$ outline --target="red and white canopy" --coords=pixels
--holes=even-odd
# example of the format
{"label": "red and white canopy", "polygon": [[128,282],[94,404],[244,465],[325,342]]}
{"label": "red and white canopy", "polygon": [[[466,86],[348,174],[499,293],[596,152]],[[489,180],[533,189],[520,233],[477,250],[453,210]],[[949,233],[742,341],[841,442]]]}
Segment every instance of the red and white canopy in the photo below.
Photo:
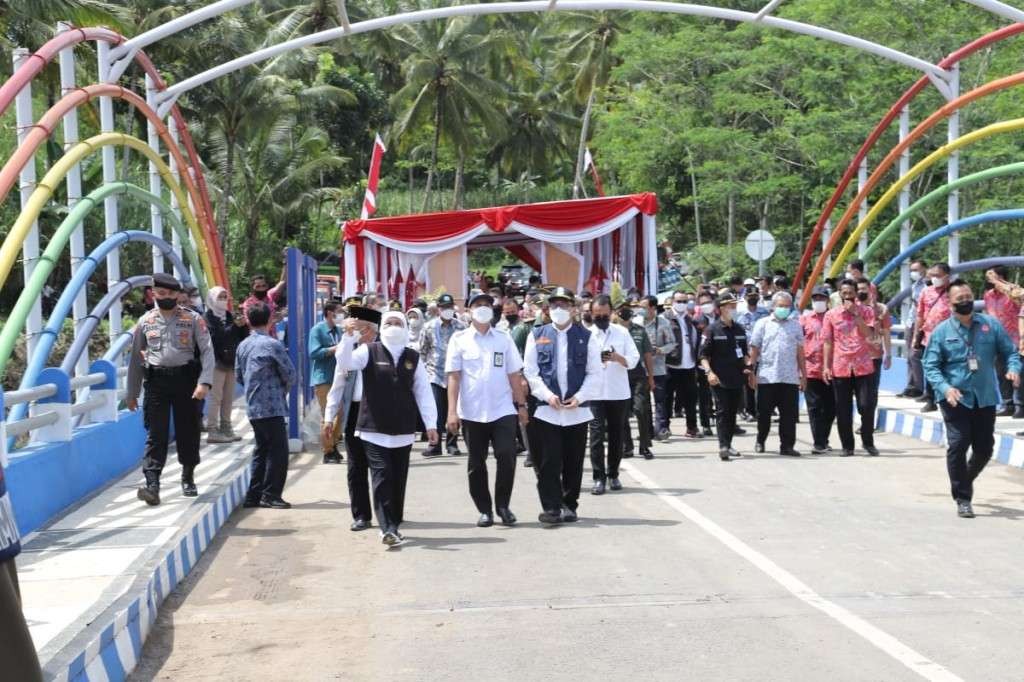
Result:
{"label": "red and white canopy", "polygon": [[649,292],[656,291],[657,279],[656,224],[657,200],[653,192],[633,195],[506,206],[480,209],[345,221],[343,226],[344,252],[344,289],[347,296],[360,291],[394,292],[413,279],[431,289],[424,273],[426,261],[433,255],[456,248],[505,247],[544,275],[544,244],[575,254],[583,263],[581,279],[591,283],[593,289],[607,290],[612,281],[619,281],[627,288],[634,286]]}

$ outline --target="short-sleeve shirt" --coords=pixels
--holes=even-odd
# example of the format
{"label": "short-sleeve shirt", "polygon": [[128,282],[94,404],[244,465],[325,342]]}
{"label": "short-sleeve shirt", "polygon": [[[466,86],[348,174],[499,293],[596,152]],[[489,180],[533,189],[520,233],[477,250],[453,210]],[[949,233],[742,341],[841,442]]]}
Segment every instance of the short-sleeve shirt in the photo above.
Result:
{"label": "short-sleeve shirt", "polygon": [[628,371],[628,375],[631,381],[641,379],[647,376],[646,366],[644,358],[649,353],[653,354],[654,350],[649,336],[644,326],[630,322],[627,328],[629,333],[633,340],[640,355],[640,359],[636,366]]}
{"label": "short-sleeve shirt", "polygon": [[448,344],[445,365],[447,373],[461,372],[460,389],[457,410],[459,417],[468,421],[488,423],[516,413],[508,375],[522,370],[523,362],[513,340],[507,333],[491,328],[483,335],[472,326],[453,334]]}
{"label": "short-sleeve shirt", "polygon": [[[824,342],[832,342],[832,372],[835,377],[845,378],[870,375],[875,371],[872,355],[873,349],[870,340],[862,334],[858,327],[853,314],[842,307],[838,307],[826,312],[822,334]],[[857,303],[862,318],[867,326],[874,327],[875,323],[874,311],[870,307]]]}
{"label": "short-sleeve shirt", "polygon": [[925,289],[921,294],[918,304],[918,317],[923,320],[922,327],[923,335],[922,344],[927,345],[930,335],[939,324],[951,316],[951,312],[946,287],[939,289],[933,286]]}
{"label": "short-sleeve shirt", "polygon": [[1003,327],[1015,345],[1019,345],[1020,339],[1018,320],[1021,314],[1021,305],[1005,294],[997,290],[990,290],[985,292],[984,296],[985,310],[987,314],[995,318]]}
{"label": "short-sleeve shirt", "polygon": [[823,355],[824,343],[823,334],[824,320],[826,313],[819,314],[809,311],[800,318],[800,322],[804,336],[805,371],[808,379],[823,379]]}
{"label": "short-sleeve shirt", "polygon": [[792,316],[781,322],[774,315],[761,319],[756,323],[749,343],[751,347],[759,349],[757,376],[759,382],[766,384],[800,384],[799,366],[797,356],[798,348],[802,353],[803,333],[799,320]]}
{"label": "short-sleeve shirt", "polygon": [[875,341],[872,345],[872,359],[881,359],[884,355],[883,336],[891,334],[892,324],[892,319],[884,305],[878,303],[878,308],[876,311],[876,330],[878,333]]}

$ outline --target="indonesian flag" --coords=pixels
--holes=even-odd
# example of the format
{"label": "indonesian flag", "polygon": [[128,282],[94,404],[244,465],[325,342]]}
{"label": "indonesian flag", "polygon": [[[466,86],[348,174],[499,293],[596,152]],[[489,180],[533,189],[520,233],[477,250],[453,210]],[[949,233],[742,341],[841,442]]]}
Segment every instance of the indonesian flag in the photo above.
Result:
{"label": "indonesian flag", "polygon": [[361,219],[367,219],[375,213],[377,209],[376,196],[379,183],[379,179],[382,157],[386,149],[378,133],[375,138],[368,178],[368,183],[361,213]]}
{"label": "indonesian flag", "polygon": [[599,196],[605,196],[602,183],[589,148],[585,148],[584,167],[584,171],[590,170],[597,192]]}

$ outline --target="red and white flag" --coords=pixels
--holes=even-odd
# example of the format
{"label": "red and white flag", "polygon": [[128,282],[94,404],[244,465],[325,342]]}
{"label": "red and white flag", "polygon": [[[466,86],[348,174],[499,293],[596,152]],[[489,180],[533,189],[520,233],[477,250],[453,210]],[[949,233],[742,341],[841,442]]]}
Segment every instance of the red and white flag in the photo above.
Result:
{"label": "red and white flag", "polygon": [[361,218],[366,219],[373,215],[376,211],[377,207],[376,198],[378,188],[382,157],[386,149],[378,133],[375,138],[368,178],[368,183],[361,213]]}
{"label": "red and white flag", "polygon": [[602,183],[589,148],[585,148],[584,167],[584,171],[590,170],[597,192],[599,196],[605,196]]}

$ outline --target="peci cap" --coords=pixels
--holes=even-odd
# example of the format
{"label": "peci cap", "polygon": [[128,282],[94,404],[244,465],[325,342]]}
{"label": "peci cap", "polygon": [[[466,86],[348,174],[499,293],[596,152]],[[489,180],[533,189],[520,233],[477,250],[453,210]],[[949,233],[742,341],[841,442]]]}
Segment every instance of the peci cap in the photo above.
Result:
{"label": "peci cap", "polygon": [[380,326],[382,316],[381,312],[373,308],[360,305],[350,305],[348,309],[350,318],[366,321]]}
{"label": "peci cap", "polygon": [[153,287],[157,287],[167,289],[173,291],[181,291],[182,287],[179,281],[172,275],[164,273],[153,273]]}

